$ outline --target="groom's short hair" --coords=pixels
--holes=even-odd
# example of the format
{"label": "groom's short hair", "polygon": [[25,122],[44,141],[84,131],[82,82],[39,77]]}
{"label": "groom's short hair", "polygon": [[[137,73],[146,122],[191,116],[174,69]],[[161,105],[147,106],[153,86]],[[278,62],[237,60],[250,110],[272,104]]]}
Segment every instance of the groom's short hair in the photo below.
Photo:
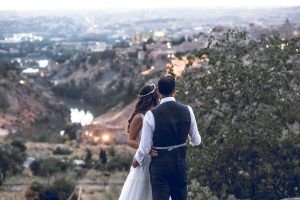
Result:
{"label": "groom's short hair", "polygon": [[174,77],[170,75],[166,75],[166,76],[160,78],[158,82],[158,90],[162,95],[169,96],[172,94],[175,88],[175,79]]}

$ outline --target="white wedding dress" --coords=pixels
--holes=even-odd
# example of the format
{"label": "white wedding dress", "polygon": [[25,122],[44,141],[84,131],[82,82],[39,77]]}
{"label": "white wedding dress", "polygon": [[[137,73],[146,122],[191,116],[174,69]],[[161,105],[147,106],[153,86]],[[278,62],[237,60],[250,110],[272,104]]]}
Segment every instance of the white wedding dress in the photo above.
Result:
{"label": "white wedding dress", "polygon": [[[144,159],[143,163],[142,165],[135,168],[131,167],[130,171],[124,184],[120,195],[119,200],[152,200],[152,192],[150,180],[149,166],[151,161],[151,159],[150,155],[147,155]],[[140,140],[141,136],[142,129],[141,129],[138,136],[138,140]],[[144,117],[143,114],[142,117]]]}

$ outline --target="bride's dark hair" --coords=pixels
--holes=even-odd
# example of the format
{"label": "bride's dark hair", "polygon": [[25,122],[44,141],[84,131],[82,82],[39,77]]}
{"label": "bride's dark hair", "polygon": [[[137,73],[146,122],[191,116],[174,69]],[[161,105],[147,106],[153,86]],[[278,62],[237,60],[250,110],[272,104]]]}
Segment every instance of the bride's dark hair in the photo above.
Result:
{"label": "bride's dark hair", "polygon": [[135,106],[135,109],[128,121],[127,131],[126,131],[128,134],[130,127],[130,125],[133,119],[136,114],[141,113],[148,110],[153,106],[153,107],[157,105],[159,96],[158,98],[157,90],[156,86],[153,84],[149,85],[147,85],[140,89],[138,97],[138,101]]}

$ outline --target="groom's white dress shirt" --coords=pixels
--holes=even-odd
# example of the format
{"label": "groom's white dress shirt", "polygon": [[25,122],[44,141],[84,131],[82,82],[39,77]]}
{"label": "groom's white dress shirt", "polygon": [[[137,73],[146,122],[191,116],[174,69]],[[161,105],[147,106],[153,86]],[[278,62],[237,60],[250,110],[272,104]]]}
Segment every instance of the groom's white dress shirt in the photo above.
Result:
{"label": "groom's white dress shirt", "polygon": [[[153,144],[153,133],[155,129],[155,120],[153,115],[151,111],[148,111],[143,119],[142,134],[140,142],[139,147],[134,157],[137,162],[141,165],[145,157],[150,151]],[[194,146],[195,145],[199,145],[201,142],[201,137],[198,130],[196,120],[192,109],[189,105],[188,108],[190,113],[191,121],[190,131],[188,135],[189,137],[190,144]],[[175,97],[168,97],[161,99],[160,104],[170,101],[175,101]]]}

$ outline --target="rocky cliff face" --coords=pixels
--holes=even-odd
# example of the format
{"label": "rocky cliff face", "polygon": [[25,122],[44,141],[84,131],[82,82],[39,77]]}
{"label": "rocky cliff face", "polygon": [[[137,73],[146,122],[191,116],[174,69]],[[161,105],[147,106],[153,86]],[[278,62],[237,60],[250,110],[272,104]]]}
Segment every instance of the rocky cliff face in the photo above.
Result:
{"label": "rocky cliff face", "polygon": [[14,71],[9,71],[5,76],[0,74],[0,133],[5,134],[19,132],[23,130],[32,126],[33,124],[41,122],[51,122],[68,120],[69,115],[69,111],[67,107],[60,101],[46,88],[36,84],[35,82],[21,75]]}

